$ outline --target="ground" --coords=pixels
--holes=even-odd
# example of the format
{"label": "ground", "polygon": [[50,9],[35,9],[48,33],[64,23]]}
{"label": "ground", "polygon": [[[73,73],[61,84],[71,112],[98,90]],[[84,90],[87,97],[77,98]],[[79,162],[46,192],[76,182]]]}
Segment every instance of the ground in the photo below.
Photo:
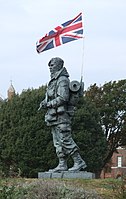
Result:
{"label": "ground", "polygon": [[112,179],[72,179],[40,179],[36,179],[16,178],[2,178],[4,179],[0,179],[0,198],[3,199],[56,199],[75,199],[82,198],[87,199],[85,198],[96,199],[121,199],[126,198],[126,180],[124,179],[120,180]]}

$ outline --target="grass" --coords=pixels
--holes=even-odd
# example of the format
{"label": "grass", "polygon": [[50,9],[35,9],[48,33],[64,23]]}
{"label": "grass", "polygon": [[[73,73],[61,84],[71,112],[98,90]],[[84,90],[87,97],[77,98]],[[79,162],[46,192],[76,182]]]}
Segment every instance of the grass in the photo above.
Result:
{"label": "grass", "polygon": [[121,180],[111,179],[62,179],[35,179],[15,178],[2,178],[4,179],[0,179],[0,199],[82,199],[80,198],[87,199],[126,199],[126,183],[125,179]]}

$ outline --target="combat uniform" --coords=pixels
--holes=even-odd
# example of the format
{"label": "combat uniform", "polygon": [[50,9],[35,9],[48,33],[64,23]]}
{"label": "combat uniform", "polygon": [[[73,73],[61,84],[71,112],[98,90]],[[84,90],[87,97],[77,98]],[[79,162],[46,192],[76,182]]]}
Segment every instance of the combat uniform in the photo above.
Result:
{"label": "combat uniform", "polygon": [[51,79],[48,85],[45,99],[40,103],[40,107],[39,110],[41,107],[47,109],[47,111],[45,115],[45,121],[47,124],[47,126],[51,126],[53,138],[53,142],[56,149],[56,152],[59,159],[59,165],[55,168],[50,171],[55,172],[59,172],[68,170],[67,165],[67,161],[68,155],[72,157],[74,161],[74,163],[73,167],[69,169],[69,171],[70,171],[74,172],[86,167],[86,165],[84,161],[80,156],[78,147],[72,138],[71,131],[71,119],[74,111],[72,106],[72,108],[71,109],[70,102],[70,93],[69,86],[70,82],[69,79],[69,75],[65,67],[63,67],[63,60],[60,58],[52,58],[48,64],[50,69],[51,75]]}
{"label": "combat uniform", "polygon": [[47,88],[46,97],[48,109],[46,114],[45,116],[45,120],[47,124],[47,125],[52,127],[52,132],[54,145],[56,148],[56,152],[58,157],[65,157],[73,153],[78,150],[78,148],[76,144],[72,138],[71,133],[71,116],[68,109],[69,95],[69,78],[68,80],[69,75],[66,69],[66,68],[63,67],[60,71],[58,71],[50,81]]}

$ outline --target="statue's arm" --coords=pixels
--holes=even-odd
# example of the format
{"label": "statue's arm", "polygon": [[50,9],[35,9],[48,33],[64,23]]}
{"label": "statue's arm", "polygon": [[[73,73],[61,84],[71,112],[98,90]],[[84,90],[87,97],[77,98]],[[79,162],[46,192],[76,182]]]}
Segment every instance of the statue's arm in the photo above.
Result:
{"label": "statue's arm", "polygon": [[39,110],[42,108],[47,108],[47,93],[46,91],[45,98],[45,99],[41,101],[38,109]]}

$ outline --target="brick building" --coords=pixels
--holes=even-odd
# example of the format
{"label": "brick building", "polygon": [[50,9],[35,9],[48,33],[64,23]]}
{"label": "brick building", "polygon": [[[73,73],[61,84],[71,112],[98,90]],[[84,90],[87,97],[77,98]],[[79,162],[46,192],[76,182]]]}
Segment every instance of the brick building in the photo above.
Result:
{"label": "brick building", "polygon": [[122,176],[126,176],[126,147],[118,147],[116,152],[114,152],[112,157],[111,160],[102,171],[101,174],[101,178],[121,178]]}

